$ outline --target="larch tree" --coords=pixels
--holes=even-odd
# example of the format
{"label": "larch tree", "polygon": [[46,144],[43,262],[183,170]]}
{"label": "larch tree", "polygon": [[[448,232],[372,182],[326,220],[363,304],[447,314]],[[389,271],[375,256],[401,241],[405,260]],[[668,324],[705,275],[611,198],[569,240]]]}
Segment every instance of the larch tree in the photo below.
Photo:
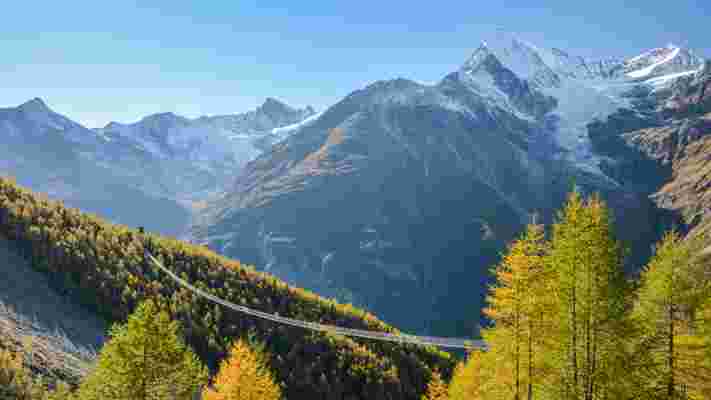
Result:
{"label": "larch tree", "polygon": [[488,371],[486,368],[481,366],[487,352],[480,350],[475,350],[470,353],[466,362],[460,362],[455,368],[448,390],[448,396],[449,400],[480,400],[484,399],[484,382],[490,380],[488,376],[484,376]]}
{"label": "larch tree", "polygon": [[513,242],[496,269],[497,282],[490,288],[490,293],[487,299],[488,307],[484,309],[484,313],[493,323],[493,327],[482,330],[482,335],[490,349],[487,358],[493,358],[491,368],[496,371],[494,380],[488,384],[490,395],[517,400],[532,399],[542,382],[544,369],[541,348],[550,323],[549,317],[552,305],[547,294],[550,272],[544,265],[547,245],[542,225],[530,224],[520,239]]}
{"label": "larch tree", "polygon": [[707,327],[706,315],[709,311],[702,306],[709,296],[707,272],[696,256],[701,248],[701,241],[694,238],[683,239],[679,234],[670,231],[657,246],[654,256],[642,272],[641,284],[632,317],[640,331],[641,356],[646,362],[642,389],[649,398],[677,399],[688,398],[694,393],[701,393],[708,385],[711,369],[706,361],[708,345],[704,337]]}
{"label": "larch tree", "polygon": [[203,392],[203,400],[279,400],[282,396],[281,386],[275,382],[273,373],[269,370],[263,350],[259,346],[251,345],[245,340],[239,340],[232,344],[228,357],[221,362],[218,374],[215,378],[213,387],[206,387]]}
{"label": "larch tree", "polygon": [[125,400],[191,399],[207,383],[208,377],[207,371],[198,358],[181,339],[179,324],[171,319],[167,312],[161,310],[151,299],[141,303],[125,324],[114,325],[110,332],[110,339],[104,346],[99,356],[95,369],[81,384],[77,395],[80,400],[108,399]]}
{"label": "larch tree", "polygon": [[426,392],[422,397],[422,400],[449,400],[448,392],[448,388],[446,384],[443,380],[440,373],[435,370],[432,374],[432,378],[428,384]]}
{"label": "larch tree", "polygon": [[[706,371],[706,376],[711,376],[711,294],[707,294],[706,299],[698,315],[697,322],[699,326],[699,335],[700,335],[704,351],[702,358],[702,370]],[[705,399],[711,399],[711,380],[705,379],[699,386],[698,390]],[[707,260],[707,262],[711,262],[711,260]]]}
{"label": "larch tree", "polygon": [[578,192],[573,191],[554,225],[549,255],[545,264],[553,276],[548,291],[556,306],[553,313],[556,328],[551,331],[546,352],[550,362],[556,372],[547,386],[548,395],[566,400],[588,400],[612,397],[618,389],[616,364],[625,350],[620,332],[625,319],[625,284],[623,276],[621,247],[613,235],[609,212],[603,201],[596,194],[585,201]]}

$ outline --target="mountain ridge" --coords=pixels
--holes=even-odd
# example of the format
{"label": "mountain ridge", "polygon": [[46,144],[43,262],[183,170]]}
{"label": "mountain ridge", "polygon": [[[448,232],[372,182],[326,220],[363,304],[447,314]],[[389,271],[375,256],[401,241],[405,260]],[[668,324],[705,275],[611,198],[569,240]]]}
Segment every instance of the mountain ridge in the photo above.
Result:
{"label": "mountain ridge", "polygon": [[[302,121],[313,109],[294,109],[275,100],[265,101],[270,114],[258,111],[242,114],[191,120],[172,113],[158,113],[147,116],[134,124],[111,123],[100,129],[89,129],[54,111],[40,98],[34,98],[18,106],[0,109],[0,138],[2,158],[0,172],[14,176],[23,184],[90,212],[97,212],[115,221],[135,226],[144,225],[149,229],[182,236],[189,221],[192,204],[213,194],[248,160],[260,153],[272,143],[288,135],[289,131],[273,134],[271,130]],[[248,139],[235,138],[234,132],[216,125],[221,119],[240,132],[248,130]],[[153,218],[141,224],[149,215]]]}
{"label": "mountain ridge", "polygon": [[[414,331],[445,336],[464,335],[473,330],[477,319],[461,320],[464,310],[478,309],[484,298],[452,299],[444,293],[462,293],[473,290],[463,282],[474,282],[480,296],[487,279],[483,267],[495,263],[504,245],[526,224],[531,213],[538,212],[544,221],[550,221],[570,189],[569,182],[573,178],[582,192],[601,192],[615,212],[621,237],[632,245],[629,270],[647,258],[651,244],[669,220],[643,192],[623,186],[601,168],[605,159],[589,138],[587,124],[643,99],[627,94],[635,86],[642,92],[654,92],[657,86],[639,80],[610,76],[604,88],[595,87],[599,82],[567,76],[563,67],[548,67],[550,52],[521,41],[502,41],[479,47],[458,70],[446,75],[437,85],[422,85],[406,79],[378,81],[353,92],[323,112],[316,120],[248,164],[226,193],[210,202],[192,232],[196,240],[223,254],[236,255],[288,281],[330,296],[341,296],[375,310],[386,319]],[[417,315],[408,315],[402,309],[418,309]]]}

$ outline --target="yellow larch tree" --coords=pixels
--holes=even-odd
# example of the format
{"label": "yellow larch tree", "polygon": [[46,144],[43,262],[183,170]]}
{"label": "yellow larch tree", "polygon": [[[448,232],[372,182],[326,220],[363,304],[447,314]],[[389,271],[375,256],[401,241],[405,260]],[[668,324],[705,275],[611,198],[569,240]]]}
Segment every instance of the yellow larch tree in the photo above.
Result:
{"label": "yellow larch tree", "polygon": [[490,396],[520,400],[526,399],[531,400],[543,381],[544,367],[542,353],[543,340],[550,325],[550,312],[553,305],[547,292],[549,269],[545,268],[546,243],[543,226],[531,223],[522,236],[510,245],[500,264],[496,268],[496,283],[490,289],[490,293],[487,299],[488,307],[484,309],[484,313],[493,323],[492,327],[482,330],[482,335],[489,349],[485,358],[489,359],[488,367],[492,370],[494,379],[486,384],[487,392]]}
{"label": "yellow larch tree", "polygon": [[268,368],[264,354],[260,349],[254,348],[245,340],[240,339],[235,342],[230,349],[229,356],[221,363],[219,371],[215,378],[213,387],[207,387],[203,392],[203,400],[279,400],[282,396],[281,386],[275,382],[272,372]]}
{"label": "yellow larch tree", "polygon": [[448,400],[448,389],[447,385],[443,380],[440,373],[435,370],[432,374],[432,378],[428,384],[426,393],[422,396],[421,400]]}
{"label": "yellow larch tree", "polygon": [[486,352],[479,350],[475,350],[470,353],[466,362],[459,363],[455,368],[449,387],[448,394],[449,400],[480,400],[484,399],[483,391],[484,387],[484,381],[489,381],[488,376],[482,375],[489,371],[481,365]]}
{"label": "yellow larch tree", "polygon": [[623,378],[617,373],[619,364],[626,354],[623,333],[626,321],[625,304],[626,285],[623,274],[623,251],[613,234],[611,217],[605,204],[596,194],[585,200],[576,190],[570,196],[553,227],[553,234],[546,265],[554,276],[548,289],[551,297],[556,303],[553,314],[555,328],[549,332],[546,355],[555,373],[546,389],[549,396],[567,400],[590,400],[602,398],[619,398],[621,385],[617,380]]}
{"label": "yellow larch tree", "polygon": [[709,344],[706,339],[707,313],[703,303],[709,298],[709,268],[696,257],[703,242],[697,238],[684,238],[676,232],[669,232],[656,247],[655,254],[641,274],[641,285],[632,318],[641,332],[640,339],[646,354],[640,354],[645,360],[643,371],[648,371],[640,388],[648,397],[669,399],[686,398],[702,398],[700,394],[709,389],[710,365],[705,361]]}

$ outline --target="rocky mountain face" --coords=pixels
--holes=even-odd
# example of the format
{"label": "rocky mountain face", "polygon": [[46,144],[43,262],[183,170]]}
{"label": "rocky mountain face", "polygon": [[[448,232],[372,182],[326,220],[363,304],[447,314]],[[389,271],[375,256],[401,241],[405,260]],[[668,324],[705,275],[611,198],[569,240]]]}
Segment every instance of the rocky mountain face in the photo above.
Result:
{"label": "rocky mountain face", "polygon": [[[255,110],[242,114],[199,117],[195,119],[189,119],[170,113],[165,113],[150,115],[133,124],[110,123],[104,128],[93,130],[105,140],[104,149],[90,153],[92,158],[99,163],[115,168],[121,168],[123,173],[131,176],[132,181],[146,192],[187,201],[201,200],[224,187],[246,163],[283,138],[290,131],[282,129],[299,123],[315,114],[313,108],[295,109],[272,98],[268,99]],[[148,171],[136,165],[151,163],[157,165]]]}
{"label": "rocky mountain face", "polygon": [[610,156],[609,173],[618,176],[623,184],[632,185],[642,182],[644,188],[659,208],[677,215],[683,228],[691,234],[711,233],[711,61],[698,73],[680,78],[663,91],[648,95],[653,97],[654,110],[645,112],[621,111],[603,121],[598,121],[591,125],[591,135],[602,151]]}
{"label": "rocky mountain face", "polygon": [[[224,253],[255,264],[295,284],[375,309],[390,321],[411,329],[423,330],[422,319],[448,309],[447,298],[438,299],[425,293],[442,294],[445,284],[472,282],[478,259],[494,260],[501,239],[510,237],[527,216],[520,203],[530,199],[546,200],[540,182],[545,179],[544,165],[521,148],[528,135],[535,139],[539,127],[501,112],[492,115],[477,96],[471,92],[454,76],[433,89],[405,80],[379,82],[354,93],[324,113],[320,118],[248,165],[231,191],[210,208],[206,230],[196,232],[197,238],[207,238],[211,245]],[[465,93],[466,97],[454,100],[447,91]],[[418,319],[402,310],[421,309]],[[464,291],[466,284],[450,290]],[[507,170],[494,167],[508,164]],[[454,280],[441,279],[444,273]],[[454,253],[459,260],[452,266]]]}
{"label": "rocky mountain face", "polygon": [[635,57],[626,59],[588,60],[581,57],[575,57],[560,49],[550,49],[543,54],[557,72],[569,77],[587,80],[608,80],[615,79],[650,80],[655,83],[653,79],[666,80],[675,75],[684,76],[697,69],[704,64],[704,59],[696,55],[693,51],[670,44],[664,47],[652,49]]}
{"label": "rocky mountain face", "polygon": [[99,214],[116,222],[134,226],[144,226],[150,230],[172,235],[182,235],[189,223],[192,205],[222,188],[247,161],[255,157],[273,142],[280,140],[296,128],[295,124],[314,114],[313,108],[294,109],[271,98],[257,109],[244,114],[189,119],[169,113],[151,115],[134,124],[111,123],[102,129],[88,129],[53,111],[40,99],[34,99],[17,107],[0,109],[0,173],[15,177],[20,184],[62,200],[68,205]]}
{"label": "rocky mountain face", "polygon": [[[637,266],[649,256],[649,246],[675,217],[659,210],[647,195],[662,179],[630,185],[621,182],[628,170],[613,168],[614,157],[599,148],[598,136],[610,137],[608,146],[620,151],[614,134],[606,128],[598,134],[588,123],[614,117],[620,108],[637,115],[647,111],[654,100],[642,96],[666,88],[665,73],[694,75],[700,67],[695,60],[667,70],[666,63],[675,63],[682,49],[645,55],[648,61],[625,61],[627,74],[604,73],[594,80],[570,74],[572,64],[560,61],[562,52],[538,48],[516,38],[498,36],[483,43],[459,70],[447,75],[437,85],[425,86],[403,79],[377,82],[348,96],[249,164],[225,194],[209,204],[193,231],[194,237],[216,250],[262,268],[294,284],[367,307],[405,330],[446,335],[470,335],[476,323],[490,266],[508,241],[518,234],[534,212],[549,222],[574,182],[584,192],[600,191],[614,210],[620,236],[631,247],[630,268]],[[654,169],[657,164],[639,154],[639,162]],[[642,79],[642,68],[651,71],[647,80]]]}
{"label": "rocky mountain face", "polygon": [[17,107],[0,109],[0,173],[14,177],[20,183],[38,191],[46,193],[51,197],[64,200],[67,205],[103,215],[121,223],[132,225],[143,224],[150,229],[175,235],[190,219],[186,210],[174,201],[151,196],[135,188],[130,181],[114,173],[111,167],[96,164],[82,154],[102,147],[101,139],[92,131],[52,111],[38,98]]}

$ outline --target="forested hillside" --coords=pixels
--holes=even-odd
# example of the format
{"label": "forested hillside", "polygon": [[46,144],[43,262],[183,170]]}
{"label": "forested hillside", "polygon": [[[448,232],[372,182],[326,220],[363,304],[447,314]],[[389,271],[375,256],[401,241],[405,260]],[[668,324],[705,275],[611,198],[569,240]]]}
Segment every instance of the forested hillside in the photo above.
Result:
{"label": "forested hillside", "polygon": [[448,388],[440,379],[432,379],[425,400],[498,400],[502,399],[581,400],[606,399],[626,400],[639,399],[711,399],[711,257],[704,252],[703,237],[685,237],[670,231],[656,246],[654,255],[642,272],[639,280],[629,281],[624,278],[623,265],[624,250],[612,229],[610,211],[598,195],[585,198],[574,192],[550,230],[533,224],[516,240],[512,242],[496,270],[496,283],[490,287],[485,313],[492,323],[481,331],[489,349],[470,354],[469,359],[458,367]]}
{"label": "forested hillside", "polygon": [[169,305],[171,317],[184,325],[186,341],[214,371],[218,361],[224,358],[234,338],[245,336],[250,330],[265,346],[269,365],[275,372],[277,380],[284,383],[286,398],[416,399],[423,393],[435,367],[448,378],[455,363],[450,355],[435,349],[376,342],[361,342],[272,324],[226,310],[197,297],[176,285],[144,259],[144,249],[148,248],[166,266],[213,295],[266,312],[299,319],[354,328],[394,332],[396,330],[361,310],[319,297],[309,292],[289,286],[270,275],[256,272],[250,267],[217,255],[205,248],[111,224],[95,216],[82,213],[36,195],[5,178],[0,178],[0,233],[15,244],[36,268],[47,273],[56,287],[66,291],[110,321],[124,321],[142,300],[150,298]]}

